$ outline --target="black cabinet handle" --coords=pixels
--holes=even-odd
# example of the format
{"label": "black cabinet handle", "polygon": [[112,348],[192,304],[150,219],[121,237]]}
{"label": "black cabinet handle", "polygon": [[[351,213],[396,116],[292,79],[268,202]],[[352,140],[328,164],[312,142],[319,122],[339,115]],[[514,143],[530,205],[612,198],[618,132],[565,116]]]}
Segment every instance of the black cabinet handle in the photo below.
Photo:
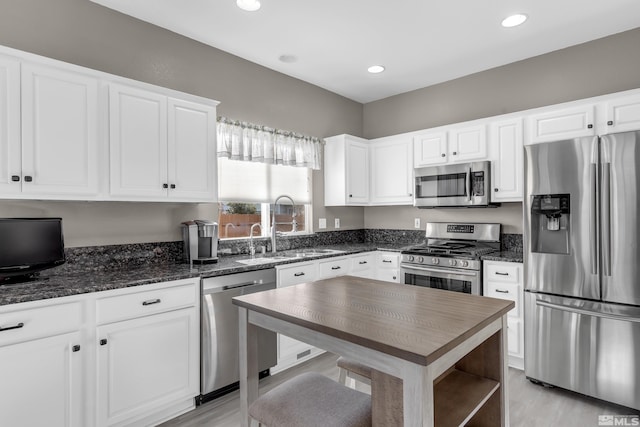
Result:
{"label": "black cabinet handle", "polygon": [[303,272],[298,272],[300,273],[296,273],[295,272],[294,277],[296,277],[304,276],[306,274]]}
{"label": "black cabinet handle", "polygon": [[28,176],[28,175],[24,177],[24,181],[27,182],[32,182],[33,180],[32,176]]}
{"label": "black cabinet handle", "polygon": [[352,194],[349,194],[350,199],[352,196],[353,198]]}
{"label": "black cabinet handle", "polygon": [[360,265],[367,264],[367,261],[360,261],[359,263]]}
{"label": "black cabinet handle", "polygon": [[175,184],[171,184],[170,187],[171,189],[175,189],[176,187],[176,185]]}
{"label": "black cabinet handle", "polygon": [[145,306],[156,304],[160,303],[161,301],[162,300],[158,298],[158,299],[149,300],[142,302],[142,305]]}
{"label": "black cabinet handle", "polygon": [[383,263],[392,263],[392,261],[390,260],[382,260]]}
{"label": "black cabinet handle", "polygon": [[494,191],[497,192],[500,190],[497,188],[495,188]]}
{"label": "black cabinet handle", "polygon": [[80,345],[74,345],[72,348],[72,352],[76,352],[80,351],[81,347]]}
{"label": "black cabinet handle", "polygon": [[163,186],[164,189],[167,189],[168,188],[168,184],[164,183]]}
{"label": "black cabinet handle", "polygon": [[102,339],[99,341],[101,346],[103,346],[107,344],[107,339]]}
{"label": "black cabinet handle", "polygon": [[509,292],[508,290],[504,290],[496,289],[496,292],[501,293],[503,293],[508,294]]}
{"label": "black cabinet handle", "polygon": [[612,124],[613,126],[613,121],[607,121],[607,125],[611,126]]}
{"label": "black cabinet handle", "polygon": [[11,177],[11,181],[15,182],[19,182],[20,180],[20,176],[18,175],[12,175]]}
{"label": "black cabinet handle", "polygon": [[330,268],[333,270],[338,270],[342,268],[339,266],[334,266]]}
{"label": "black cabinet handle", "polygon": [[593,128],[593,124],[588,124],[587,127],[588,129],[592,129]]}
{"label": "black cabinet handle", "polygon": [[446,157],[446,155],[447,154],[443,153],[442,152],[441,157]]}
{"label": "black cabinet handle", "polygon": [[457,152],[455,151],[451,154],[456,155],[457,155]]}
{"label": "black cabinet handle", "polygon": [[8,327],[0,327],[0,332],[9,330],[18,329],[22,328],[24,325],[25,324],[21,322],[16,325]]}
{"label": "black cabinet handle", "polygon": [[507,276],[509,275],[509,273],[495,272],[496,275]]}

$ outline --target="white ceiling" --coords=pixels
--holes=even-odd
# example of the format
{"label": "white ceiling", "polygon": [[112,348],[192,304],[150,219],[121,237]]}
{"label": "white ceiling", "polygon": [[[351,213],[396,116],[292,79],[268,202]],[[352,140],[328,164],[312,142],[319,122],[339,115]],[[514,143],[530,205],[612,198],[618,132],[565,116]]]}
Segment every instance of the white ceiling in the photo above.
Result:
{"label": "white ceiling", "polygon": [[[640,0],[469,0],[261,0],[262,8],[256,12],[247,12],[237,8],[235,0],[91,0],[97,3],[194,39],[272,69],[308,82],[362,103],[369,102],[449,80],[634,28],[640,27]],[[513,13],[526,13],[530,18],[521,27],[501,28],[500,20]],[[387,71],[373,76],[365,70],[374,63],[384,65]],[[280,55],[294,55],[298,61],[288,64],[279,60]]]}

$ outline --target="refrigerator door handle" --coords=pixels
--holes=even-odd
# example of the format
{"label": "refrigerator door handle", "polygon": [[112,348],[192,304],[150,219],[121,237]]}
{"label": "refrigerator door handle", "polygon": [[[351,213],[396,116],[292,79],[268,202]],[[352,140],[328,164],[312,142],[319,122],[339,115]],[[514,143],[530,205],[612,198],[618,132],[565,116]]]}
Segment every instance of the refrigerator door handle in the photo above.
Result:
{"label": "refrigerator door handle", "polygon": [[590,165],[591,204],[590,202],[590,236],[592,240],[592,244],[590,246],[590,252],[591,274],[598,275],[598,255],[597,240],[598,242],[597,233],[597,206],[598,202],[597,181],[597,165],[594,163]]}
{"label": "refrigerator door handle", "polygon": [[587,309],[564,305],[540,300],[536,300],[536,305],[539,306],[574,313],[586,315],[596,317],[609,319],[623,321],[635,322],[640,323],[640,318],[622,314],[608,312],[595,311]]}
{"label": "refrigerator door handle", "polygon": [[611,276],[611,244],[610,240],[611,234],[611,228],[610,213],[611,203],[610,199],[611,195],[611,191],[610,163],[603,163],[602,172],[602,185],[601,189],[602,195],[601,216],[602,220],[602,239],[603,275],[607,276]]}

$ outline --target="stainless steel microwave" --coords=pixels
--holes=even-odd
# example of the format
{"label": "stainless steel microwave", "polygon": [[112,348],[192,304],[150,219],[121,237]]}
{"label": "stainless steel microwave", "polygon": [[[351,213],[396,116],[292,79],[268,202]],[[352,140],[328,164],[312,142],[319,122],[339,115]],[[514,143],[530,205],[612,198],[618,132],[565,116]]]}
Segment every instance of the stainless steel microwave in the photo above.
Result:
{"label": "stainless steel microwave", "polygon": [[491,166],[490,161],[482,161],[482,162],[464,163],[418,168],[414,170],[415,181],[414,206],[419,208],[456,207],[489,207],[498,205],[490,203],[490,186]]}

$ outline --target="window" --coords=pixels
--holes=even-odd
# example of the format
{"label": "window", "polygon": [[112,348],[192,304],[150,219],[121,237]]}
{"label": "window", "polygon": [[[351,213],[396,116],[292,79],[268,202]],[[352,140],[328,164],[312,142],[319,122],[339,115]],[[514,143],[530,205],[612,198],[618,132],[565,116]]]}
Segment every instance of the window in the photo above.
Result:
{"label": "window", "polygon": [[296,205],[292,206],[287,198],[280,199],[276,212],[276,230],[288,234],[311,234],[311,170],[307,168],[267,164],[254,162],[238,161],[221,158],[217,160],[219,167],[219,235],[221,239],[249,237],[253,225],[253,237],[270,236],[270,229],[274,212],[273,204],[276,198],[282,195],[289,195]]}

